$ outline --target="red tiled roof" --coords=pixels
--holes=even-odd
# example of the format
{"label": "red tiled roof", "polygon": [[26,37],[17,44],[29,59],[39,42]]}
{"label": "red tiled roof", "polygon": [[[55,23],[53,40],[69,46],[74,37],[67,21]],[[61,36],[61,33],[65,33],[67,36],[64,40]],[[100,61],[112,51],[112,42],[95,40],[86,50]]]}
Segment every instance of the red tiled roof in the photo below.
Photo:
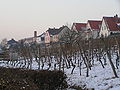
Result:
{"label": "red tiled roof", "polygon": [[100,30],[100,26],[102,22],[103,21],[92,20],[88,20],[88,22],[90,25],[91,29],[98,30]]}
{"label": "red tiled roof", "polygon": [[102,18],[106,21],[105,22],[110,30],[111,31],[116,31],[120,30],[120,26],[116,24],[120,24],[120,17],[104,17]]}
{"label": "red tiled roof", "polygon": [[80,28],[85,27],[86,27],[86,23],[73,23],[72,28],[72,30],[75,25],[76,30],[81,31],[79,30],[83,30]]}

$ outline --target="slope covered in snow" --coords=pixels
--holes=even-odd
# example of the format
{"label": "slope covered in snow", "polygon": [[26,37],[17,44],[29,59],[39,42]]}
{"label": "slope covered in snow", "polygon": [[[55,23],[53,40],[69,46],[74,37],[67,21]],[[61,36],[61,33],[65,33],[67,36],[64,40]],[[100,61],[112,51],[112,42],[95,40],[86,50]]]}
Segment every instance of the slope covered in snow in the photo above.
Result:
{"label": "slope covered in snow", "polygon": [[[79,86],[83,88],[87,87],[88,88],[94,88],[96,90],[120,90],[120,65],[118,70],[117,68],[116,70],[119,78],[114,78],[114,75],[112,71],[111,67],[109,63],[109,60],[107,60],[107,65],[105,65],[105,68],[102,67],[99,61],[96,61],[94,65],[89,72],[89,77],[86,77],[86,69],[84,65],[82,67],[82,74],[80,77],[80,70],[78,66],[77,68],[77,64],[73,73],[74,74],[71,74],[72,68],[66,69],[68,68],[65,68],[65,72],[68,78],[67,79],[68,84],[71,86]],[[1,65],[0,63],[0,66],[9,67],[13,67],[13,66],[4,61],[0,61]],[[32,67],[32,69],[37,69],[38,67],[38,65],[35,60],[33,60]],[[45,69],[49,68],[48,67],[48,63],[45,63],[44,68]],[[54,61],[51,66],[50,70],[53,70],[53,68],[55,61]],[[17,67],[21,66],[18,64],[19,65],[15,67]],[[116,63],[113,60],[114,64]],[[70,90],[70,89],[71,88],[67,89]],[[113,58],[115,58],[114,56]]]}
{"label": "slope covered in snow", "polygon": [[[103,67],[98,63],[96,66],[92,67],[92,70],[90,70],[89,77],[86,77],[86,69],[82,69],[82,75],[80,76],[79,72],[79,68],[76,68],[73,74],[70,74],[71,70],[66,70],[66,73],[68,77],[68,83],[71,85],[82,86],[80,87],[94,88],[96,90],[110,90],[108,89],[115,90],[113,89],[118,90],[120,90],[120,78],[115,78],[114,79],[114,75],[109,65],[106,65],[105,68],[101,68]],[[118,69],[117,72],[118,76],[120,77],[120,69]]]}

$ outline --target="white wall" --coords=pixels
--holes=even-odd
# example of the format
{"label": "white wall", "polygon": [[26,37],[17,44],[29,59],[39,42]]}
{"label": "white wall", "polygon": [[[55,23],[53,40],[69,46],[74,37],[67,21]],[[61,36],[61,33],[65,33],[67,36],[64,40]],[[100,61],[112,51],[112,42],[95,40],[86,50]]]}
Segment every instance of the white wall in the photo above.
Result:
{"label": "white wall", "polygon": [[86,26],[87,29],[91,29],[90,24],[88,22]]}
{"label": "white wall", "polygon": [[120,33],[120,31],[115,31],[109,30],[109,29],[105,23],[104,19],[103,19],[101,28],[100,29],[100,34],[99,32],[100,38],[102,34],[105,38],[105,36],[108,36],[112,33],[110,32],[115,33]]}
{"label": "white wall", "polygon": [[110,35],[109,29],[108,28],[105,23],[105,22],[103,18],[102,24],[100,30],[99,36],[101,37],[103,34],[103,36],[107,36]]}

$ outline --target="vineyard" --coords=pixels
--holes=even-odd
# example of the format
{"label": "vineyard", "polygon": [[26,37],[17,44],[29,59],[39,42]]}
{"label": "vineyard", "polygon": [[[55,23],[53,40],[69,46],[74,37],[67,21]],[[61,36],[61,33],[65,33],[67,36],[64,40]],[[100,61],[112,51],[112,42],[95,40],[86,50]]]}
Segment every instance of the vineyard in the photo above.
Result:
{"label": "vineyard", "polygon": [[[119,73],[120,67],[120,37],[118,36],[109,36],[111,37],[95,39],[86,40],[82,40],[82,39],[77,37],[71,38],[65,42],[64,41],[56,43],[52,43],[43,45],[35,43],[31,44],[23,44],[22,42],[18,45],[15,46],[8,51],[9,55],[10,55],[10,59],[1,59],[0,64],[0,66],[6,67],[21,68],[29,69],[44,70],[59,70],[65,72],[68,77],[67,81],[70,86],[69,87],[78,85],[76,86],[78,87],[79,86],[83,88],[89,87],[92,88],[97,88],[92,85],[89,82],[88,84],[85,82],[90,81],[87,79],[101,78],[97,76],[91,77],[93,74],[97,75],[97,71],[102,76],[104,73],[104,78],[107,78],[108,81],[111,78],[119,82],[120,72]],[[86,81],[83,79],[82,81],[83,75],[85,79],[86,77]],[[95,68],[99,68],[97,70],[96,72]],[[96,86],[99,87],[100,85]],[[93,84],[95,82],[91,83]],[[108,87],[111,88],[113,87]],[[105,73],[106,71],[106,75]]]}

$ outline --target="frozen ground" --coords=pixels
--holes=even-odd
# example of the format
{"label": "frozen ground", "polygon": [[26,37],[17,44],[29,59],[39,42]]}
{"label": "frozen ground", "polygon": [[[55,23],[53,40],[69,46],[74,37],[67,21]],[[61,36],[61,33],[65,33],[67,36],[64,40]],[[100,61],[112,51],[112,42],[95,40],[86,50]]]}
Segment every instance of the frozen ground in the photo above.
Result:
{"label": "frozen ground", "polygon": [[[71,75],[69,70],[66,70],[66,73],[68,77],[68,83],[71,85],[83,86],[81,87],[86,86],[88,88],[94,88],[96,90],[110,90],[108,89],[113,90],[120,90],[120,78],[115,78],[114,77],[113,73],[109,65],[106,66],[104,70],[100,64],[95,66],[94,66],[90,72],[89,77],[86,77],[86,72],[85,74],[86,70],[84,69],[82,69],[82,74],[80,77],[79,72],[79,68],[76,68],[73,74]],[[117,69],[118,76],[120,77],[120,68],[118,71]]]}
{"label": "frozen ground", "polygon": [[[97,60],[95,64],[90,71],[89,76],[90,77],[86,77],[86,67],[85,69],[83,65],[82,70],[82,74],[80,77],[79,71],[80,73],[79,68],[80,67],[76,67],[73,74],[71,74],[71,72],[72,68],[68,69],[65,69],[65,72],[68,77],[67,80],[68,84],[71,85],[82,86],[80,87],[94,88],[96,90],[120,90],[120,66],[119,65],[119,69],[116,69],[117,73],[119,77],[119,78],[114,78],[114,74],[113,73],[110,65],[108,61],[107,59],[108,64],[107,64],[104,69],[98,61]],[[7,64],[7,62],[0,61],[0,66],[8,67],[12,67],[12,66]],[[32,65],[32,67],[33,69],[37,69],[38,68],[38,64],[34,61]],[[48,64],[45,64],[44,70],[45,69],[49,68],[48,67]],[[51,69],[53,69],[53,64],[52,67]],[[16,67],[19,67],[19,63],[18,66]],[[69,88],[68,90],[70,90]],[[73,90],[72,88],[71,90]]]}

